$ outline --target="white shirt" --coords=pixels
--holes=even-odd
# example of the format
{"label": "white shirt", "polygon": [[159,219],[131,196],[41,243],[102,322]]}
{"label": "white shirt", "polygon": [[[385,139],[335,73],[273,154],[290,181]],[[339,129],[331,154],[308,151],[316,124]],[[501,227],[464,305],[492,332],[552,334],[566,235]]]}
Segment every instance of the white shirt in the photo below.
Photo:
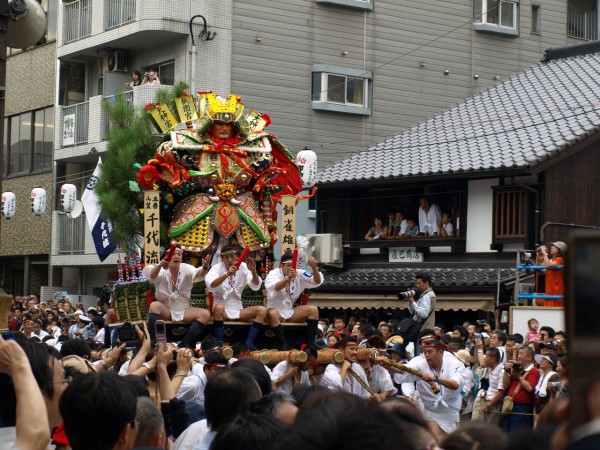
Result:
{"label": "white shirt", "polygon": [[193,402],[204,406],[204,392],[207,381],[206,375],[205,375],[202,364],[195,364],[184,379],[179,389],[176,394],[176,397],[181,400]]}
{"label": "white shirt", "polygon": [[394,395],[399,391],[394,385],[390,373],[380,365],[373,365],[370,373],[368,378],[369,380],[369,386],[377,393],[382,393],[388,391],[392,391],[390,395]]}
{"label": "white shirt", "polygon": [[[397,383],[403,383],[412,381],[416,381],[416,386],[425,407],[425,412],[432,409],[444,410],[450,417],[455,416],[454,422],[458,422],[459,412],[462,402],[462,397],[461,393],[465,382],[463,373],[466,368],[462,362],[449,352],[444,352],[441,370],[439,377],[446,379],[452,379],[458,383],[458,389],[450,389],[438,384],[441,393],[435,394],[427,382],[418,377],[407,372],[403,374],[394,374],[394,381]],[[417,356],[409,361],[406,365],[412,368],[418,370],[423,373],[429,373],[435,376],[435,372],[429,365],[423,356]]]}
{"label": "white shirt", "polygon": [[438,205],[431,204],[429,209],[426,213],[420,206],[418,215],[419,217],[419,231],[428,235],[432,235],[437,232],[439,232],[438,223],[441,222],[441,211]]}
{"label": "white shirt", "polygon": [[[284,360],[276,365],[273,369],[271,375],[271,380],[275,383],[289,370],[294,366],[288,361]],[[286,394],[291,394],[293,389],[292,384],[292,378],[289,378],[274,390],[278,392]],[[303,384],[310,385],[311,383],[308,372],[303,371],[299,368],[301,374],[299,384]]]}
{"label": "white shirt", "polygon": [[292,280],[282,289],[278,291],[275,289],[275,285],[284,278],[282,269],[271,270],[265,280],[265,285],[267,292],[267,308],[273,308],[279,311],[284,310],[291,310],[295,302],[306,288],[315,288],[321,285],[324,280],[323,274],[319,272],[321,279],[320,283],[315,282],[313,274],[307,271],[298,271],[296,277]]}
{"label": "white shirt", "polygon": [[[363,398],[371,398],[370,394],[353,376],[348,373],[343,385],[341,379],[341,366],[337,364],[329,364],[326,369],[321,382],[322,385],[332,390],[340,390],[357,395]],[[352,363],[351,367],[366,384],[369,384],[365,373],[362,367],[357,363]]]}
{"label": "white shirt", "polygon": [[192,424],[185,430],[179,436],[173,444],[172,450],[191,450],[202,441],[204,437],[209,431],[206,419],[201,420]]}
{"label": "white shirt", "polygon": [[162,268],[155,279],[149,277],[154,266],[146,266],[143,270],[143,276],[152,282],[156,286],[155,296],[157,300],[163,303],[173,311],[183,311],[190,306],[189,301],[193,284],[203,280],[204,276],[200,275],[202,267],[196,268],[191,265],[184,263],[180,263],[177,279],[173,280],[169,269]]}
{"label": "white shirt", "polygon": [[257,284],[253,284],[253,274],[247,267],[246,263],[242,262],[234,277],[227,277],[218,287],[210,287],[216,279],[225,274],[227,270],[224,263],[214,265],[206,276],[205,281],[208,290],[214,294],[214,305],[222,304],[228,307],[239,309],[243,308],[242,297],[242,293],[246,286],[249,286],[252,290],[257,291],[262,287],[262,280],[260,276]]}
{"label": "white shirt", "polygon": [[502,379],[504,371],[504,367],[501,363],[493,370],[488,369],[489,387],[484,398],[488,401],[492,399],[501,388],[503,391],[503,384]]}

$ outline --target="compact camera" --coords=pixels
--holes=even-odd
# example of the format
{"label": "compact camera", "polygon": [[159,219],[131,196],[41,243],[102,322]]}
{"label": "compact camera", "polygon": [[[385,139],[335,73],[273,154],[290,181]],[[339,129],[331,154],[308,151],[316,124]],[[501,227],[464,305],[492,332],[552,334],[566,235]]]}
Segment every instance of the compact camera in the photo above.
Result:
{"label": "compact camera", "polygon": [[401,300],[406,300],[410,297],[417,298],[420,292],[416,289],[413,289],[397,293],[397,297]]}

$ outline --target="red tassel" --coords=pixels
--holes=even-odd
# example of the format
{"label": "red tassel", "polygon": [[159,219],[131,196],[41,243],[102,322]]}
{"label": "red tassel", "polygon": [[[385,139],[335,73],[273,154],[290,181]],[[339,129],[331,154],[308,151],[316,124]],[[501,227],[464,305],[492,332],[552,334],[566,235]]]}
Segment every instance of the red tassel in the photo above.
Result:
{"label": "red tassel", "polygon": [[151,288],[146,291],[146,299],[147,305],[149,308],[151,304],[154,300]]}

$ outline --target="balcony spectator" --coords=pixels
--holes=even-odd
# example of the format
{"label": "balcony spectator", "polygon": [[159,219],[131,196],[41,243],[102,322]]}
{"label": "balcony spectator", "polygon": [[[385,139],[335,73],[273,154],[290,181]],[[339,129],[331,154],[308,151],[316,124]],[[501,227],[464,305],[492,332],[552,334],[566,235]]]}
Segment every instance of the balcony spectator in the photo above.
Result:
{"label": "balcony spectator", "polygon": [[408,237],[418,237],[419,235],[419,227],[418,227],[414,218],[411,218],[407,219],[407,233],[406,233]]}
{"label": "balcony spectator", "polygon": [[447,213],[443,213],[441,220],[438,224],[439,231],[439,235],[445,237],[453,237],[454,233],[452,222],[452,218],[451,214]]}
{"label": "balcony spectator", "polygon": [[144,77],[141,84],[144,85],[148,84],[149,85],[161,85],[161,83],[156,70],[154,69],[149,69],[144,75]]}
{"label": "balcony spectator", "polygon": [[420,197],[419,220],[419,229],[421,234],[431,236],[439,234],[438,222],[440,224],[442,217],[441,210],[438,205],[434,204],[429,196]]}
{"label": "balcony spectator", "polygon": [[396,212],[395,217],[393,235],[394,238],[399,238],[406,237],[407,227],[408,227],[405,212],[400,210]]}
{"label": "balcony spectator", "polygon": [[388,227],[384,226],[381,216],[377,215],[374,220],[374,225],[368,231],[365,236],[365,240],[370,241],[387,237],[388,231]]}
{"label": "balcony spectator", "polygon": [[132,75],[132,79],[130,82],[124,83],[124,88],[127,90],[131,90],[136,86],[138,86],[142,84],[142,79],[141,72],[138,70],[133,70]]}

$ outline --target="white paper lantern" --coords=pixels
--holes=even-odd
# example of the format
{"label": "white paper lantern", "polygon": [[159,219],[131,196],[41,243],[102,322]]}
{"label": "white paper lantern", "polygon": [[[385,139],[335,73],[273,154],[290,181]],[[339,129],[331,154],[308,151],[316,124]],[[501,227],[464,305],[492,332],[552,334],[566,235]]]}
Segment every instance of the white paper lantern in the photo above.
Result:
{"label": "white paper lantern", "polygon": [[69,213],[73,211],[75,207],[76,201],[77,189],[75,185],[71,184],[63,184],[61,188],[61,197],[60,201],[61,209],[65,212]]}
{"label": "white paper lantern", "polygon": [[47,199],[47,194],[45,189],[38,187],[31,190],[31,206],[32,212],[36,215],[41,215],[45,212]]}
{"label": "white paper lantern", "polygon": [[11,219],[15,215],[16,209],[16,198],[13,192],[8,191],[3,193],[2,192],[1,201],[1,211],[3,216],[7,219]]}
{"label": "white paper lantern", "polygon": [[317,172],[317,156],[315,152],[311,150],[301,150],[297,155],[297,162],[300,172],[304,188],[309,188],[314,186]]}

